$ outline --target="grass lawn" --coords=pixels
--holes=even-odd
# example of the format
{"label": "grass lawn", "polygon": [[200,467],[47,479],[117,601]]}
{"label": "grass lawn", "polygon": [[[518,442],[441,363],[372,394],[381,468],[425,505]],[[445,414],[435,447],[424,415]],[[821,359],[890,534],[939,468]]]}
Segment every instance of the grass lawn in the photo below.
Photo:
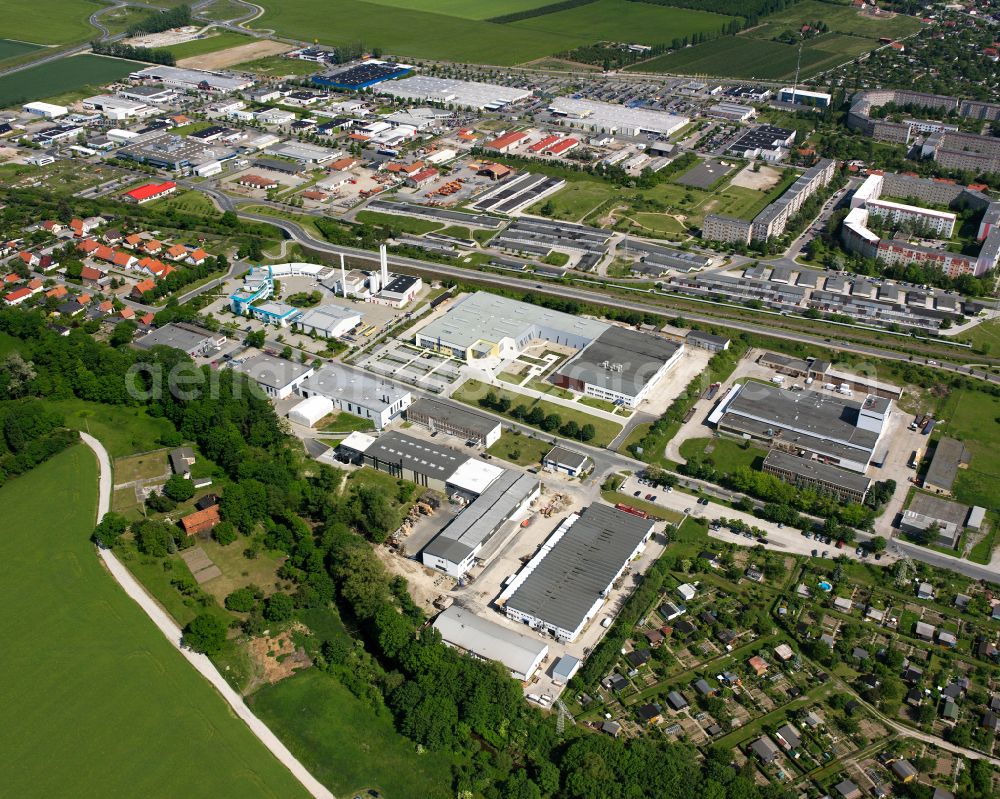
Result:
{"label": "grass lawn", "polygon": [[373,787],[392,799],[399,797],[420,797],[424,799],[445,799],[451,796],[451,758],[448,754],[433,752],[417,753],[415,744],[395,731],[390,713],[386,710],[378,713],[351,693],[333,677],[312,668],[273,685],[265,686],[249,699],[254,712],[271,727],[309,770],[338,796],[349,797]]}
{"label": "grass lawn", "polygon": [[954,489],[955,497],[961,502],[984,507],[995,511],[1000,509],[1000,493],[996,490],[1000,482],[1000,425],[996,421],[1000,416],[1000,398],[976,390],[952,391],[938,406],[936,417],[945,420],[942,430],[945,435],[962,440],[973,456],[968,468],[959,470]]}
{"label": "grass lawn", "polygon": [[[4,793],[13,796],[73,796],[82,799],[112,796],[174,797],[181,796],[246,797],[307,797],[299,783],[272,757],[199,674],[181,656],[101,566],[88,537],[93,528],[97,497],[96,461],[90,451],[78,445],[0,489],[7,516],[0,542],[5,569],[2,592],[6,650],[0,700],[8,717],[21,723],[4,725],[0,740],[7,762],[18,766],[5,769]],[[149,757],[137,757],[137,741]]]}
{"label": "grass lawn", "polygon": [[994,517],[990,522],[992,526],[988,533],[976,544],[972,547],[968,555],[968,559],[974,562],[982,564],[988,564],[991,560],[993,548],[996,541],[996,520]]}
{"label": "grass lawn", "polygon": [[591,178],[585,178],[577,180],[567,180],[567,185],[554,194],[529,208],[529,213],[540,214],[542,207],[550,204],[552,218],[573,221],[580,221],[602,203],[616,195],[618,191],[614,186],[607,182]]}
{"label": "grass lawn", "polygon": [[371,0],[376,4],[398,9],[411,9],[473,20],[483,20],[494,17],[542,7],[548,4],[549,0],[491,0],[487,2],[467,2],[467,0]]}
{"label": "grass lawn", "polygon": [[223,32],[211,32],[203,38],[197,39],[171,46],[167,48],[174,56],[178,60],[190,57],[197,56],[246,44],[254,40],[249,37],[228,31]]}
{"label": "grass lawn", "polygon": [[199,192],[192,190],[177,194],[155,201],[152,205],[160,209],[171,208],[186,213],[201,216],[214,217],[220,214],[207,196]]}
{"label": "grass lawn", "polygon": [[319,71],[316,63],[295,59],[290,59],[279,56],[270,56],[242,63],[232,66],[230,70],[245,72],[251,72],[274,76],[283,76],[287,75],[302,76],[314,74]]}
{"label": "grass lawn", "polygon": [[349,491],[354,487],[366,486],[375,488],[385,495],[390,504],[403,516],[407,514],[414,503],[425,491],[418,486],[416,490],[411,492],[409,498],[404,502],[400,502],[400,490],[409,488],[415,485],[404,480],[396,478],[387,473],[373,469],[361,469],[349,473],[345,482],[345,491]]}
{"label": "grass lawn", "polygon": [[542,458],[552,447],[550,442],[513,432],[505,432],[495,444],[488,449],[489,454],[521,466],[539,465]]}
{"label": "grass lawn", "polygon": [[442,227],[442,223],[420,218],[363,210],[356,214],[357,221],[368,224],[385,226],[395,230],[416,235],[420,235],[433,231],[438,230]]}
{"label": "grass lawn", "polygon": [[[657,57],[629,68],[631,71],[715,75],[745,78],[768,79],[785,79],[795,74],[798,51],[797,47],[744,34],[734,37],[726,36],[679,51]],[[873,49],[878,43],[870,39],[833,33],[829,33],[805,43],[802,52],[802,77],[807,77],[841,64],[864,52]]]}
{"label": "grass lawn", "polygon": [[0,78],[0,107],[6,107],[41,99],[59,99],[83,97],[95,92],[102,85],[119,79],[144,66],[138,62],[87,54],[57,60]]}
{"label": "grass lawn", "polygon": [[696,33],[719,31],[731,18],[726,16],[695,10],[632,2],[628,0],[598,0],[585,5],[511,23],[510,27],[528,31],[552,33],[585,40],[589,44],[599,39],[654,44],[666,42]]}
{"label": "grass lawn", "polygon": [[170,472],[168,460],[168,448],[143,454],[117,458],[113,463],[115,485],[142,479],[151,479]]}
{"label": "grass lawn", "polygon": [[587,396],[582,396],[577,400],[580,404],[595,408],[609,412],[614,412],[618,410],[618,406],[611,402],[599,398]]}
{"label": "grass lawn", "polygon": [[631,220],[635,223],[633,227],[641,232],[645,232],[670,238],[682,238],[685,234],[685,230],[682,224],[676,218],[667,214],[651,212],[640,212],[629,215]]}
{"label": "grass lawn", "polygon": [[453,225],[437,231],[442,235],[464,240],[471,240],[473,237],[469,228],[463,226]]}
{"label": "grass lawn", "polygon": [[484,245],[497,235],[496,231],[479,229],[472,232],[472,236],[480,245]]}
{"label": "grass lawn", "polygon": [[46,404],[63,414],[66,426],[91,433],[103,443],[113,458],[125,456],[160,448],[159,436],[173,431],[173,426],[168,420],[149,416],[144,409],[119,406],[111,406],[74,399],[64,400],[48,400]]}
{"label": "grass lawn", "polygon": [[559,398],[572,400],[576,396],[571,392],[538,378],[531,378],[526,385],[526,387],[543,393],[550,394]]}
{"label": "grass lawn", "polygon": [[336,412],[330,414],[322,419],[316,426],[318,430],[325,432],[334,432],[338,433],[343,432],[366,431],[374,429],[374,424],[373,420],[363,418],[347,412]]}
{"label": "grass lawn", "polygon": [[5,0],[3,8],[6,17],[12,24],[5,29],[5,34],[23,40],[39,44],[50,45],[88,40],[97,31],[87,23],[89,16],[100,7],[84,0]]}
{"label": "grass lawn", "polygon": [[[579,425],[592,424],[595,429],[595,437],[589,443],[595,446],[606,446],[620,433],[622,425],[612,421],[599,418],[590,414],[544,400],[532,398],[517,392],[492,389],[499,395],[505,394],[511,399],[512,407],[524,403],[529,409],[539,406],[547,414],[558,414],[564,423],[572,419]],[[468,380],[452,393],[452,399],[463,402],[478,408],[478,399],[486,394],[488,387],[476,380]]]}
{"label": "grass lawn", "polygon": [[7,39],[0,39],[0,61],[12,58],[16,58],[38,50],[40,46],[25,42]]}
{"label": "grass lawn", "polygon": [[248,10],[246,6],[243,6],[231,0],[216,0],[207,7],[199,10],[198,15],[213,20],[226,21],[244,16]]}
{"label": "grass lawn", "polygon": [[967,332],[957,336],[956,340],[970,343],[977,352],[1000,352],[1000,319],[991,319],[976,325]]}
{"label": "grass lawn", "polygon": [[[535,31],[430,12],[422,2],[419,8],[397,8],[390,13],[383,4],[362,0],[339,0],[336,14],[317,14],[315,0],[267,0],[265,14],[249,24],[256,28],[271,28],[281,34],[308,41],[318,39],[321,43],[332,44],[355,42],[377,44],[386,51],[400,56],[431,58],[471,63],[509,65],[531,60],[592,41],[592,34],[585,39],[560,32]],[[491,10],[485,16],[498,13]],[[385,24],[391,17],[392,25]]]}
{"label": "grass lawn", "polygon": [[850,6],[815,0],[805,0],[766,17],[762,24],[751,30],[748,34],[760,38],[771,38],[790,28],[797,30],[804,24],[823,21],[832,32],[876,39],[886,36],[898,37],[911,34],[920,29],[921,23],[914,17],[899,14],[889,19],[884,15],[876,18],[862,14]]}
{"label": "grass lawn", "polygon": [[741,442],[724,438],[693,438],[685,441],[681,444],[679,449],[680,453],[686,460],[699,457],[713,462],[718,469],[728,472],[740,467],[753,468],[759,468],[763,458],[767,454],[765,450],[755,447],[744,447]]}

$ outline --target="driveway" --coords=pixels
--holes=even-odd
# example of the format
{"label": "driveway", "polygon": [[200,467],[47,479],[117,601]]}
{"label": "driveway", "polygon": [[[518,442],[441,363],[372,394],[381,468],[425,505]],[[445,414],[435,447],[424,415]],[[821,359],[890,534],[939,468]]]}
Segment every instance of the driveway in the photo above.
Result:
{"label": "driveway", "polygon": [[[238,717],[244,721],[253,733],[276,758],[290,770],[312,796],[318,799],[334,799],[333,794],[310,774],[269,728],[252,713],[241,696],[225,680],[207,656],[182,647],[182,631],[173,619],[165,612],[110,550],[98,547],[98,552],[111,574],[123,589],[145,612],[165,636],[193,667],[214,686]],[[111,463],[107,452],[98,440],[86,433],[80,432],[83,442],[93,450],[98,460],[100,473],[99,486],[98,521],[109,511],[112,483]]]}

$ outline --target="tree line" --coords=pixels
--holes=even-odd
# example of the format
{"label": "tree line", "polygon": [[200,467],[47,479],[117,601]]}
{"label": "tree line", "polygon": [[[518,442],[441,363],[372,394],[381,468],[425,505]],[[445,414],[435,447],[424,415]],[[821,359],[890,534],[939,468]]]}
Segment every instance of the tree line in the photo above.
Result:
{"label": "tree line", "polygon": [[490,18],[483,21],[498,24],[506,24],[526,19],[534,18],[591,4],[597,0],[564,0],[558,2]]}
{"label": "tree line", "polygon": [[92,53],[118,58],[172,66],[176,64],[176,60],[174,56],[169,50],[137,46],[116,42],[95,40],[91,42]]}
{"label": "tree line", "polygon": [[128,36],[134,36],[144,33],[156,33],[190,25],[192,21],[192,11],[190,5],[182,4],[172,8],[150,13],[127,28]]}

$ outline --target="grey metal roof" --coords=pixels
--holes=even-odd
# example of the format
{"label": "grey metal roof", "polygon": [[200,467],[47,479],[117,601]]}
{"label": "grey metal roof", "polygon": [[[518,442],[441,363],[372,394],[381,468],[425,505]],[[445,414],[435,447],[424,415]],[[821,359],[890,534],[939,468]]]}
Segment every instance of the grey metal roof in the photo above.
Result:
{"label": "grey metal roof", "polygon": [[407,408],[406,414],[408,419],[412,418],[418,421],[422,418],[427,418],[453,427],[479,433],[482,437],[492,432],[501,424],[499,420],[472,410],[451,401],[435,398],[420,398]]}
{"label": "grey metal roof", "polygon": [[452,605],[440,614],[433,625],[441,634],[444,641],[483,658],[500,662],[513,672],[527,675],[548,649],[547,644],[508,629],[501,625],[478,616],[456,605]]}
{"label": "grey metal roof", "polygon": [[627,560],[653,527],[654,523],[604,505],[594,504],[585,509],[577,520],[541,561],[507,601],[507,606],[566,630],[575,630],[612,582]]}
{"label": "grey metal roof", "polygon": [[258,383],[278,389],[283,388],[304,374],[312,372],[311,366],[263,354],[259,354],[237,365],[235,369],[240,372],[245,373]]}
{"label": "grey metal roof", "polygon": [[649,381],[677,351],[681,345],[671,341],[617,326],[612,326],[606,330],[590,345],[578,353],[558,370],[559,374],[631,396],[637,395]]}
{"label": "grey metal roof", "polygon": [[520,504],[538,488],[539,482],[534,476],[512,470],[506,470],[495,480],[424,548],[423,553],[440,557],[454,563],[460,563],[478,546],[488,541],[500,526],[509,519]]}
{"label": "grey metal roof", "polygon": [[302,382],[301,389],[311,394],[319,394],[335,401],[351,402],[365,408],[380,412],[405,398],[410,392],[382,378],[377,378],[362,370],[352,369],[336,363],[329,363]]}
{"label": "grey metal roof", "polygon": [[206,346],[215,338],[219,338],[208,331],[196,332],[190,328],[186,328],[173,324],[168,324],[152,331],[135,342],[135,346],[144,349],[148,349],[154,346],[169,346],[187,352]]}
{"label": "grey metal roof", "polygon": [[544,462],[552,462],[565,467],[573,468],[578,470],[583,468],[590,460],[588,456],[584,454],[568,448],[556,445],[544,457]]}
{"label": "grey metal roof", "polygon": [[764,465],[790,471],[807,479],[813,479],[823,481],[851,491],[866,492],[870,486],[872,481],[864,475],[842,469],[822,462],[799,457],[779,450],[771,450],[765,458]]}
{"label": "grey metal roof", "polygon": [[399,464],[412,471],[442,480],[449,478],[469,458],[456,450],[440,446],[393,431],[383,434],[365,451],[365,458],[371,457],[383,462]]}
{"label": "grey metal roof", "polygon": [[950,490],[957,475],[959,466],[968,459],[968,453],[964,445],[958,440],[946,437],[939,440],[925,478],[925,482],[935,486]]}

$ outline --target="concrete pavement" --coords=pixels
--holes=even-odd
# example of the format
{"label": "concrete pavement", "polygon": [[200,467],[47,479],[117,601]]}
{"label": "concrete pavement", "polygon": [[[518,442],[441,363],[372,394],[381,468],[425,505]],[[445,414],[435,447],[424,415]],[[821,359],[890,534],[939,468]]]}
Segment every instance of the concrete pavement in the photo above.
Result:
{"label": "concrete pavement", "polygon": [[[130,598],[138,604],[171,643],[200,674],[213,685],[237,716],[244,721],[253,733],[281,763],[285,765],[315,799],[335,799],[334,795],[307,770],[267,726],[252,713],[241,696],[229,685],[206,655],[195,652],[183,646],[181,629],[148,593],[110,549],[99,547],[97,551],[111,574]],[[101,443],[91,435],[81,432],[82,441],[93,450],[98,460],[100,476],[99,483],[98,522],[109,511],[112,485],[112,471],[109,455]]]}

